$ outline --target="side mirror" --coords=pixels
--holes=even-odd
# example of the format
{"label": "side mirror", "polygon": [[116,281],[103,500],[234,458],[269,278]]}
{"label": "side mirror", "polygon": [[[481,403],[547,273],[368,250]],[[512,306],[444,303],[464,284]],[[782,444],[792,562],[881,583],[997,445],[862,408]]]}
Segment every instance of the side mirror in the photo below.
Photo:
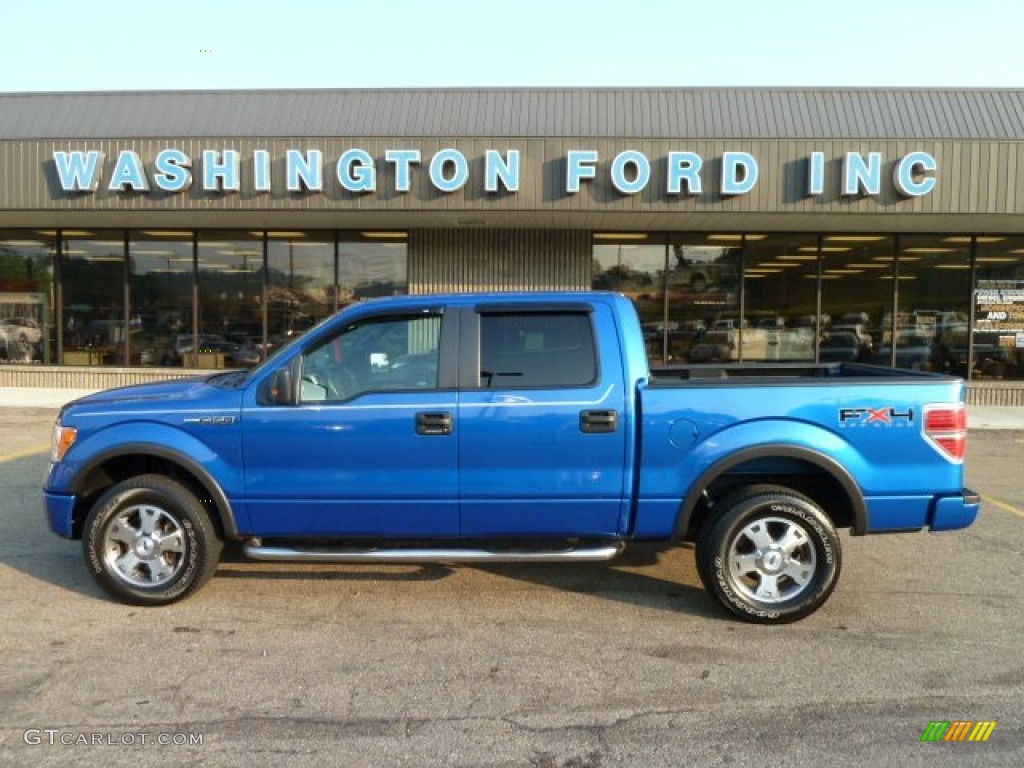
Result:
{"label": "side mirror", "polygon": [[293,379],[291,371],[289,367],[285,367],[276,371],[270,383],[269,390],[269,401],[275,404],[282,405],[290,405],[294,403],[293,384]]}

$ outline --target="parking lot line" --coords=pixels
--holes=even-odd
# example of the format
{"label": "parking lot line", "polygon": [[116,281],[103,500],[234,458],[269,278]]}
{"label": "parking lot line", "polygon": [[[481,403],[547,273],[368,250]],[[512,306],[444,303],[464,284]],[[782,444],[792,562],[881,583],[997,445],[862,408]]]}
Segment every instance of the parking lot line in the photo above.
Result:
{"label": "parking lot line", "polygon": [[29,456],[48,452],[50,448],[49,444],[41,444],[10,453],[0,455],[0,464]]}
{"label": "parking lot line", "polygon": [[991,504],[997,507],[1020,517],[1024,518],[1024,510],[1018,508],[1005,502],[999,500],[981,493],[981,499],[986,503]]}

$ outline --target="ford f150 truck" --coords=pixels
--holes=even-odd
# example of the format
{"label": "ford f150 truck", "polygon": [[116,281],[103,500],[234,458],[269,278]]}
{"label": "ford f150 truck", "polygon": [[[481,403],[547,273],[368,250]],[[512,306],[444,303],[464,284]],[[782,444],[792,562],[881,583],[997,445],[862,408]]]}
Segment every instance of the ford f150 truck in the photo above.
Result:
{"label": "ford f150 truck", "polygon": [[44,500],[50,526],[60,536],[82,539],[87,567],[102,587],[118,599],[148,606],[168,603],[194,592],[215,572],[224,541],[238,541],[249,558],[272,561],[450,563],[611,560],[630,542],[695,542],[697,570],[708,591],[725,608],[744,619],[766,623],[793,621],[821,607],[836,585],[842,559],[837,528],[859,534],[968,527],[978,514],[979,497],[963,487],[966,422],[963,381],[954,377],[849,364],[729,364],[649,370],[640,323],[629,299],[615,293],[574,293],[411,296],[365,301],[329,318],[251,371],[237,371],[105,391],[66,405],[55,426]]}

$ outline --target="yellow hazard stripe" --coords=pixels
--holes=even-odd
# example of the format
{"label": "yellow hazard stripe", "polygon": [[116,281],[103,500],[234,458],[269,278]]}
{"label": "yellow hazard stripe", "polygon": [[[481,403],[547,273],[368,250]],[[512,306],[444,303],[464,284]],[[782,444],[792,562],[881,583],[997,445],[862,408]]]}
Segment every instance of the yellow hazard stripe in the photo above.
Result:
{"label": "yellow hazard stripe", "polygon": [[1002,501],[984,494],[980,494],[981,498],[985,503],[990,504],[1010,513],[1018,516],[1024,518],[1024,510]]}
{"label": "yellow hazard stripe", "polygon": [[970,735],[968,740],[971,741],[983,742],[988,740],[992,733],[998,721],[982,721],[977,723]]}
{"label": "yellow hazard stripe", "polygon": [[50,449],[49,444],[41,444],[10,453],[6,454],[0,455],[0,463],[4,463],[26,457],[43,453],[48,453]]}

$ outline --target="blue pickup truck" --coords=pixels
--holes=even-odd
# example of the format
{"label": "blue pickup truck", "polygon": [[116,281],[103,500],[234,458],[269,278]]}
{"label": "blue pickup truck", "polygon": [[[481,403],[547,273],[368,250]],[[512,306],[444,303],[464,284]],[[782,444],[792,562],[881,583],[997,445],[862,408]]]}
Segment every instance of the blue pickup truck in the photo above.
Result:
{"label": "blue pickup truck", "polygon": [[77,400],[63,409],[55,426],[44,502],[51,530],[64,537],[82,539],[87,568],[107,592],[128,603],[159,606],[195,592],[216,570],[224,542],[238,541],[247,557],[271,561],[442,563],[591,561],[612,559],[630,542],[695,542],[697,570],[709,593],[725,608],[745,620],[767,623],[791,622],[820,608],[836,585],[841,565],[840,527],[855,534],[964,528],[978,515],[979,497],[963,487],[966,428],[963,381],[953,377],[851,364],[728,364],[649,369],[637,313],[628,298],[606,292],[393,297],[356,304],[310,330],[257,368],[111,390]]}

